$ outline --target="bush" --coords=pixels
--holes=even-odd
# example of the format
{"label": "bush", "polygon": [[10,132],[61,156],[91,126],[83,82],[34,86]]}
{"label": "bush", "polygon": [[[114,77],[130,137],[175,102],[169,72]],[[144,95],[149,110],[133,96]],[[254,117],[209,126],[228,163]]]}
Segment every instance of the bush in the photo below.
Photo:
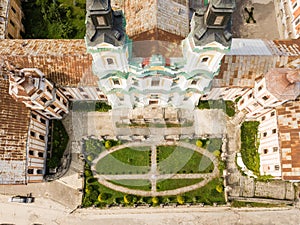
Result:
{"label": "bush", "polygon": [[217,157],[219,157],[221,154],[222,153],[218,150],[216,150],[212,153]]}
{"label": "bush", "polygon": [[183,204],[185,203],[185,199],[184,196],[177,196],[177,202],[182,205]]}
{"label": "bush", "polygon": [[110,196],[106,193],[100,193],[98,196],[98,201],[101,202],[105,202],[109,197]]}
{"label": "bush", "polygon": [[133,201],[133,196],[131,195],[124,195],[124,202],[127,204],[131,204]]}
{"label": "bush", "polygon": [[202,141],[201,140],[197,140],[196,143],[197,148],[198,147],[202,147],[203,145]]}
{"label": "bush", "polygon": [[94,160],[94,156],[92,155],[88,155],[87,158],[87,160],[91,162],[92,161]]}
{"label": "bush", "polygon": [[220,193],[224,192],[223,191],[223,185],[217,185],[216,188],[216,190]]}
{"label": "bush", "polygon": [[85,177],[89,177],[92,176],[92,171],[87,169],[85,171]]}
{"label": "bush", "polygon": [[108,149],[112,147],[112,144],[110,140],[106,140],[108,141],[105,141],[105,148]]}
{"label": "bush", "polygon": [[159,203],[159,198],[157,197],[152,197],[152,199],[151,199],[153,204],[155,205]]}

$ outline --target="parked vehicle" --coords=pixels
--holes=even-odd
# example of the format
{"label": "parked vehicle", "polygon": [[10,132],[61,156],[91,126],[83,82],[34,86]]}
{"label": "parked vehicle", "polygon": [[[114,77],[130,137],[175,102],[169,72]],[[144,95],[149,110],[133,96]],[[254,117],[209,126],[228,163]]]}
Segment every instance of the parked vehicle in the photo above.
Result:
{"label": "parked vehicle", "polygon": [[31,203],[35,200],[34,199],[30,193],[29,195],[25,196],[19,196],[21,195],[11,197],[9,200],[9,202],[25,203]]}

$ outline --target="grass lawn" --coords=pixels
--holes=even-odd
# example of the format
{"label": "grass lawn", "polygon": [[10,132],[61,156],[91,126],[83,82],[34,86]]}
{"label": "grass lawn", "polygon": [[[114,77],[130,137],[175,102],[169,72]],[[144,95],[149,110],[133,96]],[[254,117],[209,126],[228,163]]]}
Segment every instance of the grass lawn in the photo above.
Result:
{"label": "grass lawn", "polygon": [[197,152],[190,149],[178,146],[158,146],[157,158],[158,162],[158,166],[160,173],[164,174],[181,173],[207,173],[212,172],[213,168],[214,168],[213,164],[210,159]]}
{"label": "grass lawn", "polygon": [[268,203],[252,202],[235,201],[234,200],[231,204],[232,207],[240,208],[243,207],[263,207],[267,208],[278,207],[283,207],[286,205],[282,204],[272,204]]}
{"label": "grass lawn", "polygon": [[258,130],[259,122],[255,121],[247,121],[242,124],[241,129],[241,154],[243,161],[245,165],[248,169],[253,171],[255,174],[259,175],[260,161],[259,155],[258,153],[259,141],[257,135],[258,137]]}
{"label": "grass lawn", "polygon": [[97,162],[96,169],[99,174],[144,174],[150,171],[150,158],[151,156],[150,147],[138,147],[137,149],[127,148],[122,149],[112,153],[108,155],[102,159]]}
{"label": "grass lawn", "polygon": [[218,192],[216,189],[217,186],[222,186],[223,188],[223,179],[221,178],[215,178],[208,183],[203,187],[200,188],[184,194],[187,200],[185,201],[190,202],[196,202],[211,205],[214,203],[223,204],[225,204],[225,201],[224,192]]}
{"label": "grass lawn", "polygon": [[151,191],[151,184],[149,180],[141,180],[132,179],[128,180],[109,180],[109,182],[110,182],[117,185],[129,188],[130,189],[140,190]]}
{"label": "grass lawn", "polygon": [[52,120],[53,131],[52,136],[52,157],[47,159],[47,167],[52,168],[59,166],[60,162],[61,159],[67,146],[69,138],[67,133],[61,121],[62,120]]}
{"label": "grass lawn", "polygon": [[230,117],[234,116],[235,114],[235,103],[231,101],[217,100],[201,100],[203,101],[199,101],[198,108],[201,109],[221,109]]}
{"label": "grass lawn", "polygon": [[198,178],[200,179],[170,179],[159,181],[157,183],[157,191],[160,191],[171,190],[183,187],[192,185],[200,182],[203,181],[203,178]]}

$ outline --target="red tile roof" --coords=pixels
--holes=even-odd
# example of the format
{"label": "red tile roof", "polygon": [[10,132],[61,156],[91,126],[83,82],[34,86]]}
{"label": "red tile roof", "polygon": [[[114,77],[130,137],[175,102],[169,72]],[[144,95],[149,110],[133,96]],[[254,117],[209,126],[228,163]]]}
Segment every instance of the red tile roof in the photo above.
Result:
{"label": "red tile roof", "polygon": [[0,114],[1,112],[0,121],[0,183],[4,184],[13,183],[25,183],[26,159],[26,146],[28,134],[30,118],[30,111],[23,103],[19,103],[14,100],[8,93],[9,87],[9,82],[1,77],[0,78]]}

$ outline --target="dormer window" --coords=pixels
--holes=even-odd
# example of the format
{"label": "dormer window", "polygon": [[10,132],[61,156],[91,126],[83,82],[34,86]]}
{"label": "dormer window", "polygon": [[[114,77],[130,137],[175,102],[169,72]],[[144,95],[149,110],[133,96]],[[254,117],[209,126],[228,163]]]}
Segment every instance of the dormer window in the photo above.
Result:
{"label": "dormer window", "polygon": [[107,26],[108,25],[106,21],[104,16],[98,16],[96,17],[98,25],[99,26]]}
{"label": "dormer window", "polygon": [[214,25],[222,25],[224,17],[225,16],[216,16],[214,23]]}
{"label": "dormer window", "polygon": [[106,58],[107,65],[114,65],[114,59],[112,58]]}
{"label": "dormer window", "polygon": [[208,62],[209,58],[210,57],[203,57],[201,60],[202,63]]}

